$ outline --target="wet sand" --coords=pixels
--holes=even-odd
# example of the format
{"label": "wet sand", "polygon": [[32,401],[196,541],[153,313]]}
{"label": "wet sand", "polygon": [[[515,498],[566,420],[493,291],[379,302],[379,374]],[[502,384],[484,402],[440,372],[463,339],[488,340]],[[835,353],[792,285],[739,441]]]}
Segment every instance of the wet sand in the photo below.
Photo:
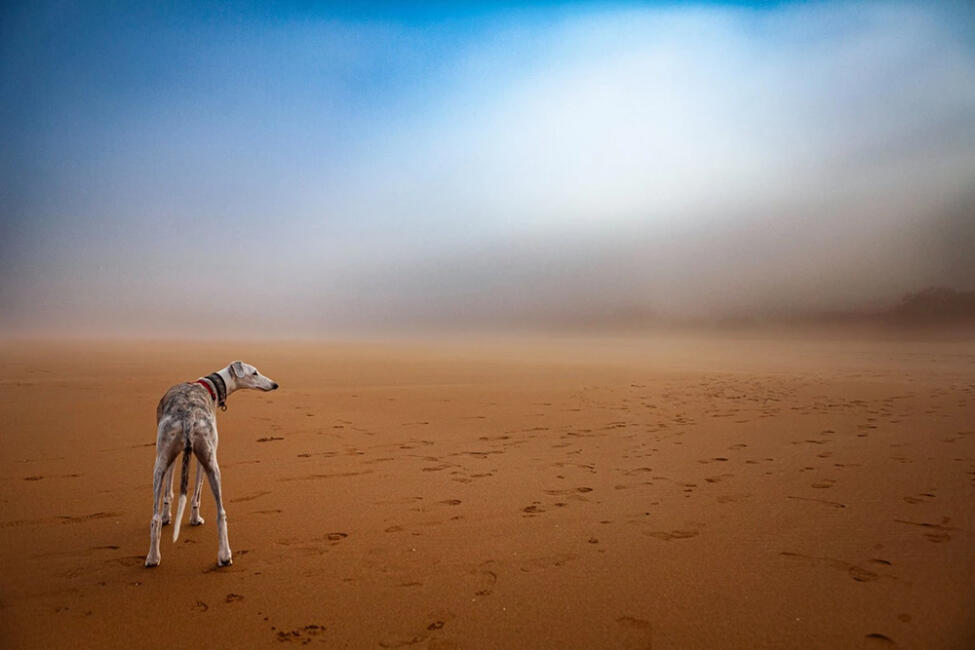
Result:
{"label": "wet sand", "polygon": [[[975,648],[975,344],[968,342],[669,337],[641,339],[559,339],[375,343],[0,342],[0,467],[0,646],[9,647],[223,647],[323,645],[330,647],[549,648]],[[164,528],[161,566],[146,570],[156,402],[170,385],[212,372],[238,357],[254,364],[283,387],[274,393],[236,392],[219,418],[221,463],[234,565],[218,570],[212,495],[203,495],[203,527],[184,526],[177,545]]]}

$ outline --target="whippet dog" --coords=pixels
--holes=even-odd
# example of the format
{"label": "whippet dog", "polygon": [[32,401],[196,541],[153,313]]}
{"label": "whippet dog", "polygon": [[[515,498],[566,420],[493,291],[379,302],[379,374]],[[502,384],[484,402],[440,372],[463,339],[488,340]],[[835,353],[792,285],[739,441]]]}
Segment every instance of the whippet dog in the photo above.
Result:
{"label": "whippet dog", "polygon": [[185,510],[188,482],[188,471],[191,453],[197,457],[197,483],[193,501],[190,523],[198,526],[204,521],[199,515],[199,504],[203,478],[201,471],[206,473],[215,501],[218,520],[218,566],[232,565],[232,555],[228,540],[226,519],[221,490],[221,477],[216,455],[218,442],[216,422],[216,407],[226,410],[226,397],[238,389],[276,390],[278,383],[263,375],[253,366],[240,361],[235,361],[223,369],[192,382],[178,384],[168,390],[157,406],[157,430],[156,457],[153,474],[153,513],[150,530],[150,548],[145,563],[145,567],[156,567],[160,561],[159,543],[163,521],[164,490],[171,481],[175,458],[183,451],[182,469],[179,499],[173,533],[174,543],[178,538],[181,521]]}

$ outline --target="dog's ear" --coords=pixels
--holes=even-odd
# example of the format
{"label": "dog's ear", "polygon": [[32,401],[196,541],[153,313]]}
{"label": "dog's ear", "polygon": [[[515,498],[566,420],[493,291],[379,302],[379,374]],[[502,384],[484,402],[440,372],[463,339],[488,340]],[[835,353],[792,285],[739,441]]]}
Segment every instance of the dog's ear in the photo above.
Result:
{"label": "dog's ear", "polygon": [[244,370],[242,361],[239,360],[234,362],[230,366],[230,371],[232,375],[236,378],[240,378],[244,376]]}

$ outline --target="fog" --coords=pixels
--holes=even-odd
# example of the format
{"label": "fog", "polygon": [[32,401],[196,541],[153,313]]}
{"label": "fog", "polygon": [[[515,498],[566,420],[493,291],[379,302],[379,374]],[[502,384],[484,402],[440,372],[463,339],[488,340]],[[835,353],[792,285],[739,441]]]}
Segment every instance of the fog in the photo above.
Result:
{"label": "fog", "polygon": [[771,7],[566,4],[528,10],[479,8],[347,13],[157,10],[132,15],[92,11],[71,4],[5,10],[0,45],[5,150],[1,153],[0,333],[100,336],[322,336],[426,330],[609,327],[649,323],[791,318],[828,312],[878,309],[928,285],[975,290],[975,22],[966,5],[783,3]]}

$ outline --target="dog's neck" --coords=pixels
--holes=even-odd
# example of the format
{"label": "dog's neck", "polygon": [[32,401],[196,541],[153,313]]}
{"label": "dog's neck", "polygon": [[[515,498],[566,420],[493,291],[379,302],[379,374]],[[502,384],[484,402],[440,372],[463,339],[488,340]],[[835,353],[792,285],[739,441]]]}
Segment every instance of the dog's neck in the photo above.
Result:
{"label": "dog's neck", "polygon": [[240,388],[237,384],[236,378],[230,369],[230,364],[222,369],[213,374],[219,375],[223,380],[226,387],[226,393],[228,397],[233,392]]}
{"label": "dog's neck", "polygon": [[236,378],[228,366],[198,380],[201,383],[205,381],[217,406],[219,406],[222,410],[226,410],[226,400],[229,395],[240,387],[237,384]]}

